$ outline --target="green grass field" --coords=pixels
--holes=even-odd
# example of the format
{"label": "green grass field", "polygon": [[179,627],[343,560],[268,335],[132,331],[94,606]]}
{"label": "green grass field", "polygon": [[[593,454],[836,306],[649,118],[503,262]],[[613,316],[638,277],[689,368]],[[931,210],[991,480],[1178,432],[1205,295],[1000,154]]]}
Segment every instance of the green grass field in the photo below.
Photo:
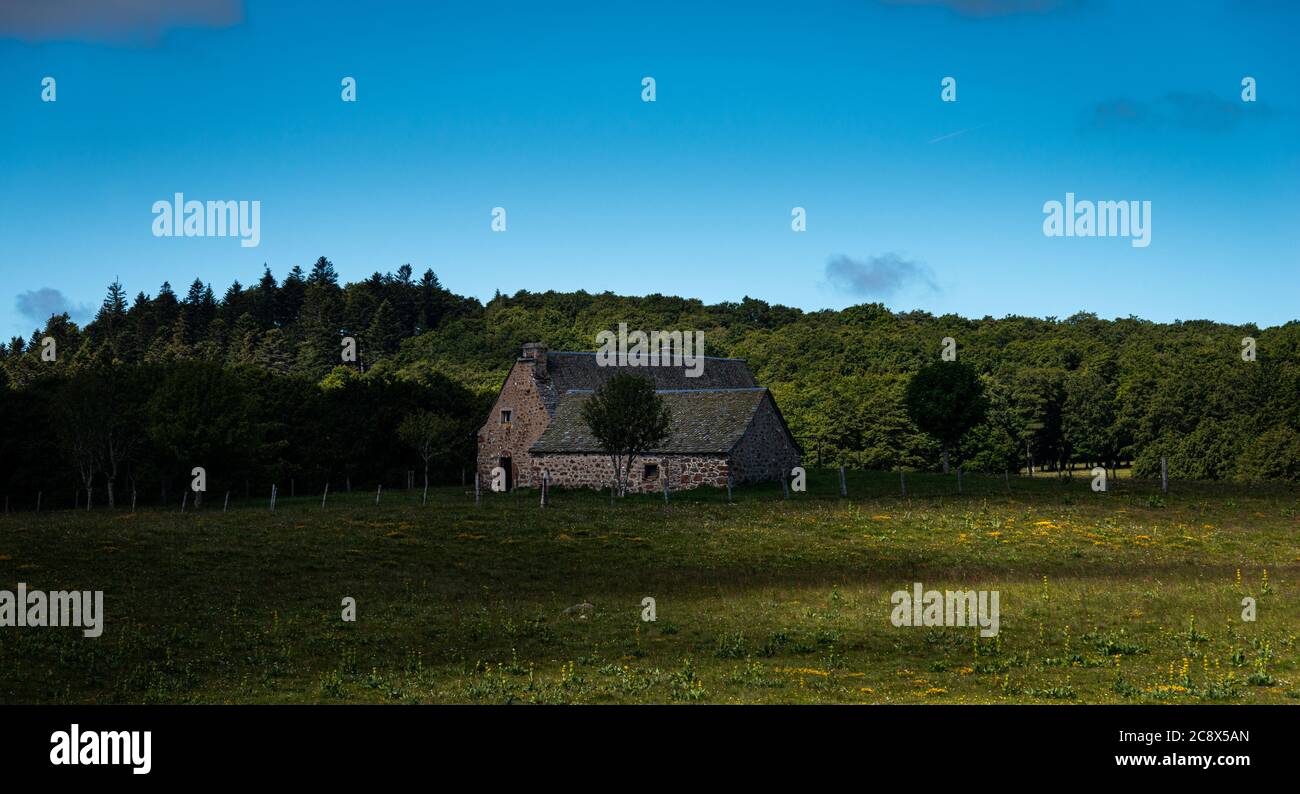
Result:
{"label": "green grass field", "polygon": [[[1110,494],[1092,494],[1087,480],[1013,479],[966,477],[964,495],[955,494],[955,478],[909,474],[909,498],[899,498],[897,474],[850,472],[848,500],[839,498],[836,474],[812,472],[808,492],[783,501],[779,485],[738,489],[731,505],[720,492],[626,499],[611,507],[605,494],[557,491],[544,511],[531,491],[485,495],[480,506],[461,488],[439,488],[422,508],[418,491],[362,494],[280,501],[274,514],[261,502],[185,513],[161,510],[24,513],[0,518],[0,588],[104,590],[106,619],[103,636],[88,640],[75,628],[0,628],[0,703],[372,702],[377,703],[982,703],[1031,702],[1294,703],[1300,692],[1296,637],[1300,632],[1300,493],[1287,487],[1176,483],[1164,498],[1153,484],[1125,480]],[[890,594],[920,581],[927,588],[1000,591],[1001,632],[983,640],[974,628],[897,628],[890,624]],[[597,607],[590,620],[563,613],[584,600]],[[656,598],[657,622],[641,621],[641,600]],[[343,597],[357,599],[357,621],[341,620]],[[1257,599],[1258,621],[1241,620],[1245,596]]]}

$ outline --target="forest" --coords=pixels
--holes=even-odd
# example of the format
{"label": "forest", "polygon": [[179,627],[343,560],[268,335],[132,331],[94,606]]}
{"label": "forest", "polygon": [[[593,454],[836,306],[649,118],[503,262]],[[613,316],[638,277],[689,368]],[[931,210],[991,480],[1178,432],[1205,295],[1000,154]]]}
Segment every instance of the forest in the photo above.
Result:
{"label": "forest", "polygon": [[[805,466],[925,470],[941,467],[941,443],[915,426],[905,406],[909,382],[952,339],[958,360],[978,374],[985,405],[980,422],[948,446],[954,463],[981,472],[1060,471],[1075,465],[1130,467],[1135,477],[1158,477],[1160,457],[1167,457],[1171,479],[1295,480],[1300,477],[1300,322],[1269,328],[1194,320],[1158,323],[1132,317],[1105,320],[1083,311],[1067,318],[939,316],[869,304],[811,312],[753,299],[711,304],[685,297],[518,291],[483,302],[447,291],[430,268],[417,278],[409,265],[345,285],[323,256],[306,271],[296,266],[279,280],[268,266],[254,285],[232,284],[219,296],[197,277],[182,297],[168,284],[132,298],[114,281],[94,318],[82,328],[65,313],[0,348],[0,489],[15,508],[29,509],[41,497],[49,507],[121,504],[129,492],[144,505],[180,499],[194,465],[205,466],[209,491],[261,498],[277,483],[281,493],[405,484],[407,472],[421,468],[420,456],[398,431],[408,416],[432,414],[444,435],[430,464],[434,480],[450,484],[472,476],[475,433],[523,342],[542,341],[552,350],[594,350],[597,333],[618,328],[702,331],[707,355],[745,358],[761,384],[770,388],[804,451]],[[356,341],[354,361],[341,357],[345,337]]]}

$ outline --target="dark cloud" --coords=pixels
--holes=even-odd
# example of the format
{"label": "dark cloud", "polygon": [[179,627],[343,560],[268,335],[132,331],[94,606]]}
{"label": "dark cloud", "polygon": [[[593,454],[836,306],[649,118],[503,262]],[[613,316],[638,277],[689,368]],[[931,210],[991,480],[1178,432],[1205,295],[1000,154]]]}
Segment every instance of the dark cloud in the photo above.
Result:
{"label": "dark cloud", "polygon": [[89,319],[93,311],[93,307],[85,304],[74,304],[58,290],[50,287],[44,287],[18,294],[15,301],[15,305],[17,312],[42,328],[51,316],[66,313],[79,323]]}
{"label": "dark cloud", "polygon": [[963,16],[985,18],[1013,16],[1031,14],[1041,14],[1077,8],[1087,4],[1087,0],[884,0],[887,4],[898,5],[943,7],[951,10]]}
{"label": "dark cloud", "polygon": [[925,287],[932,291],[939,290],[928,267],[923,264],[903,258],[893,253],[887,253],[864,260],[857,260],[844,255],[833,256],[827,262],[825,269],[825,278],[836,289],[856,296],[875,297],[888,297],[902,289],[916,285]]}
{"label": "dark cloud", "polygon": [[165,31],[182,27],[229,27],[243,21],[243,0],[29,0],[7,0],[0,4],[0,38],[16,38],[27,42],[72,41],[133,45],[151,45],[157,43]]}
{"label": "dark cloud", "polygon": [[1124,98],[1105,101],[1094,106],[1090,120],[1090,126],[1107,128],[1122,127],[1173,127],[1214,132],[1228,131],[1244,121],[1270,116],[1270,108],[1262,102],[1246,103],[1237,98],[1225,99],[1206,92],[1199,93],[1171,92],[1158,99],[1144,102]]}

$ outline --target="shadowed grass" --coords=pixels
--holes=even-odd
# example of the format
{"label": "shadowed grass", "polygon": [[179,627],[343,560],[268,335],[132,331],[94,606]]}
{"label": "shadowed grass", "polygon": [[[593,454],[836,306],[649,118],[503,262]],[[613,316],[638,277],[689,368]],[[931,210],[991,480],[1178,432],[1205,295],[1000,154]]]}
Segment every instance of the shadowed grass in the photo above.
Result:
{"label": "shadowed grass", "polygon": [[[1300,555],[1297,491],[1286,487],[1180,483],[1166,496],[1151,484],[1126,480],[1109,494],[1092,493],[1087,480],[1003,479],[967,475],[959,496],[954,477],[908,474],[908,499],[899,496],[898,474],[849,472],[849,499],[839,499],[837,474],[813,471],[807,492],[782,501],[779,485],[736,489],[734,504],[720,491],[626,498],[611,507],[604,493],[553,491],[549,508],[539,509],[535,492],[484,494],[481,506],[463,488],[438,488],[421,508],[418,491],[344,495],[282,499],[272,514],[263,502],[232,503],[231,510],[27,513],[0,518],[0,588],[105,590],[104,636],[87,640],[78,629],[0,628],[0,702],[1078,702],[1297,702],[1296,634],[1300,632],[1300,597],[1294,590]],[[928,588],[1001,591],[1001,633],[985,640],[970,628],[894,628],[889,594],[919,581]],[[570,619],[562,610],[585,600],[597,606],[591,620]],[[641,600],[655,597],[658,621],[641,622]],[[344,596],[357,599],[357,622],[340,620]],[[1258,599],[1258,621],[1240,619],[1245,596]]]}

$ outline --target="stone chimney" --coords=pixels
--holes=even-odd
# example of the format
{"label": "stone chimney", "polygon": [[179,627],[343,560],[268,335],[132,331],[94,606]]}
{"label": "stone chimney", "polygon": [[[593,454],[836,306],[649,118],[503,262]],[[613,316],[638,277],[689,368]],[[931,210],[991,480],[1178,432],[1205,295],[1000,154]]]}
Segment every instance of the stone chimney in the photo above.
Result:
{"label": "stone chimney", "polygon": [[546,380],[549,376],[547,365],[547,348],[545,344],[540,342],[532,342],[523,344],[521,360],[529,360],[533,361],[534,375],[537,379]]}

